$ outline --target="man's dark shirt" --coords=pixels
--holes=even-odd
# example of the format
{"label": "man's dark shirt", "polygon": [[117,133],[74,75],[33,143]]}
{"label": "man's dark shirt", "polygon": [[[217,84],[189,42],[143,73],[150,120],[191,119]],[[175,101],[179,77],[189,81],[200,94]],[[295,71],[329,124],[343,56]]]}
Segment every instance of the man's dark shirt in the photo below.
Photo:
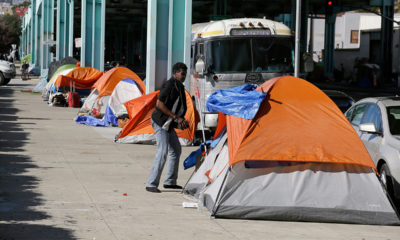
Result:
{"label": "man's dark shirt", "polygon": [[[179,81],[172,77],[167,81],[163,85],[158,96],[158,100],[164,103],[168,109],[172,111],[173,106],[177,99],[181,98],[174,114],[178,113],[182,106],[184,110],[183,113],[178,116],[183,118],[187,110],[186,98],[184,85]],[[156,107],[152,115],[152,120],[156,123],[161,127],[162,127],[169,117],[168,115],[164,114],[161,110]],[[170,126],[169,130],[178,126],[174,121]]]}

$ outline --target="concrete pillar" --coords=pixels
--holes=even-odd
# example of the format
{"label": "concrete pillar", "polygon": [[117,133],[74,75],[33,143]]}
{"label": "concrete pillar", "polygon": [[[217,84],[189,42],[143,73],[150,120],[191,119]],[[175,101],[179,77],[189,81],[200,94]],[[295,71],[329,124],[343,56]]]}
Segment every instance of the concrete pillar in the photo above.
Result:
{"label": "concrete pillar", "polygon": [[31,63],[29,64],[33,65],[36,64],[36,60],[37,42],[37,36],[36,34],[38,29],[37,22],[37,21],[36,0],[32,0],[31,3],[31,10],[30,8],[31,14],[31,56]]}
{"label": "concrete pillar", "polygon": [[103,71],[104,67],[105,27],[105,13],[106,1],[98,0],[82,0],[82,9],[81,32],[82,43],[81,54],[81,66],[89,66]]}
{"label": "concrete pillar", "polygon": [[58,0],[57,9],[57,56],[57,60],[60,60],[68,56],[73,56],[73,29],[74,7],[74,0]]}
{"label": "concrete pillar", "polygon": [[[148,7],[147,39],[146,74],[146,89],[148,93],[160,89],[164,81],[171,77],[172,66],[176,61],[185,62],[189,68],[190,58],[190,47],[191,25],[191,16],[192,0],[185,0],[184,4],[178,0],[148,0]],[[189,82],[185,84],[189,87]]]}

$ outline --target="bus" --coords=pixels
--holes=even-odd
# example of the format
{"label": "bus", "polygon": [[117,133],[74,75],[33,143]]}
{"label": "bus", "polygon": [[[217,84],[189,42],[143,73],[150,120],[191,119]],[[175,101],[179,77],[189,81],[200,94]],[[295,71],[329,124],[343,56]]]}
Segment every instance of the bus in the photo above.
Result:
{"label": "bus", "polygon": [[272,78],[293,73],[294,51],[294,38],[289,28],[282,23],[261,18],[240,18],[238,19],[230,19],[193,24],[192,29],[191,56],[190,93],[202,118],[205,129],[212,130],[217,126],[218,114],[206,111],[206,102],[208,97],[217,90],[235,87],[247,83],[260,84]]}

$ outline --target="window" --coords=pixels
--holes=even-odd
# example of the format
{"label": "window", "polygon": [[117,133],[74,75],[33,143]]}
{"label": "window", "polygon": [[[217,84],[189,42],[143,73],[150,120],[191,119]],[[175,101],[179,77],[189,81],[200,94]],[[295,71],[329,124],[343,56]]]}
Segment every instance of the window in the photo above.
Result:
{"label": "window", "polygon": [[362,123],[374,123],[375,127],[378,132],[382,132],[382,121],[381,114],[380,110],[378,106],[374,104],[369,104],[367,110],[366,108],[365,114],[361,122]]}
{"label": "window", "polygon": [[355,43],[355,44],[359,43],[359,30],[351,30],[351,39],[350,43]]}
{"label": "window", "polygon": [[391,107],[387,107],[388,119],[389,126],[391,134],[394,135],[400,135],[400,107],[398,106],[393,106]]}
{"label": "window", "polygon": [[350,123],[351,121],[351,117],[354,110],[354,108],[352,108],[348,110],[345,116],[346,116],[347,119]]}
{"label": "window", "polygon": [[251,50],[250,41],[247,39],[225,39],[212,41],[208,44],[207,50],[207,54],[208,62],[211,71],[216,73],[227,72],[243,72],[251,70]]}
{"label": "window", "polygon": [[198,54],[202,56],[204,55],[204,44],[203,43],[199,43],[198,46]]}
{"label": "window", "polygon": [[367,106],[367,104],[361,104],[359,105],[358,105],[354,108],[353,113],[350,120],[351,124],[357,126],[359,125],[361,121]]}
{"label": "window", "polygon": [[209,42],[206,47],[207,53],[207,63],[211,71],[217,73],[257,72],[276,72],[283,73],[292,71],[292,37],[281,37],[277,38],[273,37],[244,37],[242,38],[227,38],[214,40]]}

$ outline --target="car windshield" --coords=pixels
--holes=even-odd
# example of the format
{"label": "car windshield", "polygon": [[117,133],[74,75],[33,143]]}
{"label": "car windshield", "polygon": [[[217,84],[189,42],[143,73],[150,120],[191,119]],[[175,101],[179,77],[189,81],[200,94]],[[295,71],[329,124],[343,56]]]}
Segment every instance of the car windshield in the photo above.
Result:
{"label": "car windshield", "polygon": [[390,131],[392,135],[400,135],[400,106],[390,106],[392,107],[387,107],[387,111],[389,124]]}
{"label": "car windshield", "polygon": [[210,72],[219,73],[257,72],[276,73],[292,72],[292,37],[267,37],[248,38],[243,38],[221,39],[210,41],[207,45],[207,60]]}

